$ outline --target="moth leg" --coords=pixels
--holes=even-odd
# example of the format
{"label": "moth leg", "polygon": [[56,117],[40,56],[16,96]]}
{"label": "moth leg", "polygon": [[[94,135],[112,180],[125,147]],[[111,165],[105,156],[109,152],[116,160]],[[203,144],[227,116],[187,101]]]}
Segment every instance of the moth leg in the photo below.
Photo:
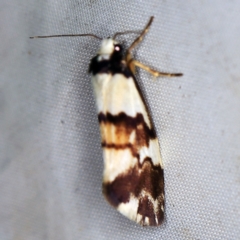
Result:
{"label": "moth leg", "polygon": [[143,40],[143,38],[147,33],[153,21],[154,17],[152,17],[154,16],[150,17],[149,21],[143,30],[140,34],[133,42],[129,48],[127,49],[126,56],[126,61],[129,67],[133,74],[135,74],[135,66],[136,65],[132,64],[132,57],[131,52],[136,46],[137,45]]}
{"label": "moth leg", "polygon": [[154,16],[150,17],[149,21],[139,36],[138,36],[127,50],[126,57],[126,61],[128,66],[133,74],[135,74],[135,68],[136,66],[141,68],[147,71],[155,77],[178,77],[184,75],[181,73],[166,73],[157,71],[151,68],[132,58],[131,51],[142,41],[144,37],[147,33],[153,21],[154,17],[152,17]]}
{"label": "moth leg", "polygon": [[147,71],[152,75],[155,77],[179,77],[183,75],[182,73],[166,73],[157,71],[151,68],[136,60],[132,59],[129,62],[130,70],[132,65],[139,67]]}

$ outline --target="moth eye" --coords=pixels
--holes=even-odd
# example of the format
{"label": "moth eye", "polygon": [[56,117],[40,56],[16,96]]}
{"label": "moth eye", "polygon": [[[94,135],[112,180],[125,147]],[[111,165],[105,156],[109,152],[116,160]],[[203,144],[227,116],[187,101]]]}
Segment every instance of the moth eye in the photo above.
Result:
{"label": "moth eye", "polygon": [[121,51],[122,47],[121,49],[121,45],[115,45],[114,48],[114,50],[118,52]]}

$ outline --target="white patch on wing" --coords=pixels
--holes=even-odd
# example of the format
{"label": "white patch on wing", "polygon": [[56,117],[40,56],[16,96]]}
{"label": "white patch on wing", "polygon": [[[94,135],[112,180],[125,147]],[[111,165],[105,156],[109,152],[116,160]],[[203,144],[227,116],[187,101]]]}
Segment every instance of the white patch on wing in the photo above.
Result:
{"label": "white patch on wing", "polygon": [[105,107],[105,102],[109,101],[108,100],[108,96],[105,95],[105,87],[106,89],[108,85],[112,78],[112,75],[107,73],[103,73],[101,74],[97,74],[94,76],[92,78],[93,89],[94,91],[96,102],[98,112],[101,112]]}
{"label": "white patch on wing", "polygon": [[137,211],[139,206],[139,200],[133,196],[131,196],[129,202],[125,203],[120,203],[117,209],[120,213],[132,220],[134,221],[141,222],[137,220],[139,219],[140,221],[142,218],[142,216],[138,214],[137,215]]}
{"label": "white patch on wing", "polygon": [[149,225],[150,223],[149,219],[150,218],[146,217],[144,219],[144,225]]}
{"label": "white patch on wing", "polygon": [[134,167],[137,163],[137,158],[133,157],[133,156],[130,149],[121,149],[107,148],[103,148],[104,167],[103,180],[105,182],[112,182],[118,175],[123,174],[129,169]]}
{"label": "white patch on wing", "polygon": [[136,135],[136,131],[135,130],[133,131],[132,132],[129,137],[129,143],[133,144],[135,141]]}
{"label": "white patch on wing", "polygon": [[156,165],[160,164],[161,168],[163,168],[163,164],[161,156],[160,151],[159,143],[157,138],[153,139],[151,139],[149,143],[149,148],[150,156],[154,165]]}
{"label": "white patch on wing", "polygon": [[140,163],[142,164],[145,158],[148,157],[152,159],[153,165],[159,165],[163,168],[162,158],[161,157],[160,153],[160,149],[157,137],[156,139],[150,139],[149,143],[149,147],[144,146],[144,147],[141,148],[139,152],[140,158]]}
{"label": "white patch on wing", "polygon": [[127,78],[122,74],[114,74],[114,75],[103,73],[105,74],[96,74],[92,79],[97,104],[98,112],[103,112],[104,114],[108,112],[112,114],[112,115],[116,115],[123,111],[126,114],[131,117],[135,117],[137,113],[142,113],[144,120],[149,128],[152,128],[147,112],[146,108],[139,93],[134,81],[133,77]]}
{"label": "white patch on wing", "polygon": [[136,222],[139,223],[141,223],[142,222],[143,216],[139,214],[137,214]]}

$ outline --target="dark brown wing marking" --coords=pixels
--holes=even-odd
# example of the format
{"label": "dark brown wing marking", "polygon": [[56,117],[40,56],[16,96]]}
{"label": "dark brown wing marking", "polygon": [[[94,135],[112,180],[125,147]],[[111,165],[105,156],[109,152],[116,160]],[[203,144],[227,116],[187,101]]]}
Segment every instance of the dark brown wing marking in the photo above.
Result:
{"label": "dark brown wing marking", "polygon": [[[164,189],[164,185],[163,170],[160,165],[154,166],[150,158],[146,158],[142,164],[139,163],[138,165],[130,169],[125,173],[120,175],[112,182],[107,183],[103,183],[103,192],[105,196],[109,203],[115,207],[118,207],[119,204],[129,202],[132,193],[139,201],[139,205],[137,213],[149,218],[150,225],[160,225],[164,218],[164,214],[162,210],[164,207],[164,201],[163,197]],[[153,202],[149,199],[147,195],[141,196],[142,191],[144,191],[154,199],[152,200],[158,200],[158,212],[155,212],[154,209]],[[158,221],[156,224],[155,215],[156,214]]]}
{"label": "dark brown wing marking", "polygon": [[[101,112],[98,114],[98,118],[100,125],[104,128],[105,134],[103,135],[102,133],[103,142],[113,144],[111,143],[117,144],[121,144],[122,142],[121,141],[123,137],[127,142],[124,143],[129,143],[128,141],[130,137],[130,134],[134,131],[136,131],[135,145],[140,146],[138,147],[145,146],[149,146],[149,143],[150,139],[154,139],[156,138],[156,134],[153,128],[151,129],[149,128],[145,122],[142,114],[141,113],[137,113],[135,117],[131,117],[122,112],[116,115],[113,115],[110,113],[105,114]],[[107,138],[112,135],[112,128],[113,124],[116,127],[115,136],[117,137],[113,139],[118,141],[116,142],[109,142],[112,140]]]}

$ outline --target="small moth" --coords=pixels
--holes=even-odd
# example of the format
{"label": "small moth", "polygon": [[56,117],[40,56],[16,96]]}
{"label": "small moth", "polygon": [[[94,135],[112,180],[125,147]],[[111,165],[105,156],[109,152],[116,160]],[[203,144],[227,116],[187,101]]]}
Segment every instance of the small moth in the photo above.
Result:
{"label": "small moth", "polygon": [[104,167],[102,188],[104,195],[108,202],[122,214],[128,218],[142,225],[157,226],[163,222],[164,218],[164,207],[165,203],[164,194],[164,181],[163,164],[160,152],[159,143],[152,122],[150,115],[137,82],[134,75],[136,66],[141,68],[149,72],[156,77],[162,76],[173,77],[178,77],[183,75],[180,73],[165,73],[156,71],[132,58],[131,53],[138,43],[140,43],[148,31],[153,21],[153,17],[151,17],[146,26],[124,54],[123,47],[115,38],[119,35],[135,32],[133,31],[119,32],[115,34],[113,38],[102,39],[96,35],[90,34],[66,35],[38,36],[30,38],[39,38],[69,36],[91,36],[102,40],[98,53],[91,61],[89,71],[92,75],[92,80],[93,88],[96,100],[101,137],[101,143],[103,151]]}

